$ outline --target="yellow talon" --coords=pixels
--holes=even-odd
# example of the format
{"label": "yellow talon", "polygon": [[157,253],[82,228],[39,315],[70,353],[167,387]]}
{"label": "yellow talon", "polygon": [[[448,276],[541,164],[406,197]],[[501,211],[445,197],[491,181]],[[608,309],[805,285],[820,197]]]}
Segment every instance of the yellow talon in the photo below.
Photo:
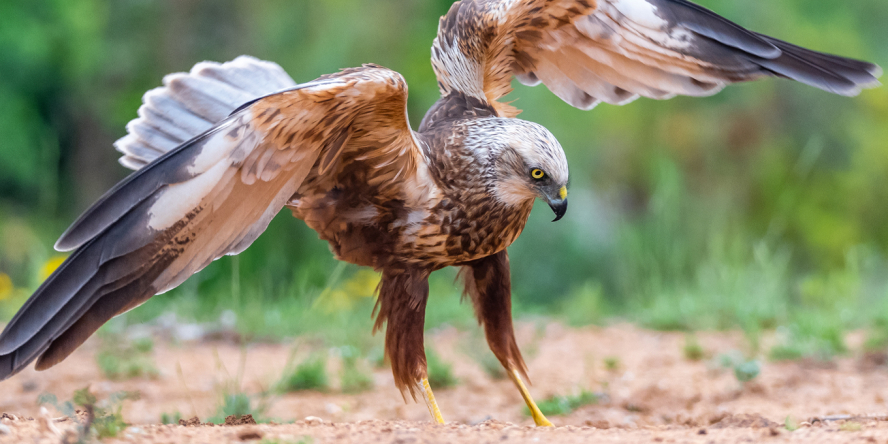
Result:
{"label": "yellow talon", "polygon": [[431,388],[427,379],[423,378],[419,384],[424,394],[424,398],[430,413],[435,421],[440,424],[444,424],[445,422],[438,406]]}
{"label": "yellow talon", "polygon": [[511,378],[519,390],[526,403],[537,426],[546,427],[555,427],[543,414],[535,403],[526,387],[522,381],[516,369],[512,369],[510,373]]}

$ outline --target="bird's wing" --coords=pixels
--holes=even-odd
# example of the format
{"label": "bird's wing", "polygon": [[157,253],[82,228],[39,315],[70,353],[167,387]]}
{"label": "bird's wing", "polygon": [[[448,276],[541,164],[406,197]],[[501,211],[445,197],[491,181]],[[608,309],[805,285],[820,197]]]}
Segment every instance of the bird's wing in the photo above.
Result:
{"label": "bird's wing", "polygon": [[221,64],[214,62],[202,62],[197,64],[187,73],[173,73],[164,77],[162,86],[146,92],[143,97],[143,103],[138,112],[138,117],[126,125],[128,134],[114,143],[115,148],[124,155],[119,160],[124,167],[137,170],[160,156],[208,130],[215,124],[225,119],[241,104],[272,93],[297,86],[291,77],[277,64],[247,56],[240,56],[234,60]]}
{"label": "bird's wing", "polygon": [[367,64],[362,68],[349,69],[248,103],[210,130],[170,151],[134,173],[112,189],[81,216],[57,242],[58,250],[76,250],[32,296],[0,334],[0,380],[10,376],[38,357],[37,369],[47,368],[62,360],[107,320],[146,301],[150,296],[173,288],[218,257],[243,251],[265,228],[293,194],[309,183],[325,187],[347,168],[339,159],[347,155],[349,163],[360,162],[368,166],[366,180],[407,176],[416,166],[420,153],[406,118],[407,87],[399,73]]}
{"label": "bird's wing", "polygon": [[836,94],[857,95],[861,89],[878,85],[879,67],[869,63],[811,51],[743,28],[702,7],[685,0],[463,0],[454,4],[446,16],[442,17],[432,52],[433,64],[443,96],[455,91],[486,101],[502,115],[514,116],[518,110],[496,101],[511,91],[510,84],[513,74],[524,84],[535,85],[541,82],[562,99],[577,108],[590,109],[599,103],[625,104],[641,96],[662,100],[677,95],[704,96],[716,93],[727,84],[772,76],[789,78]]}

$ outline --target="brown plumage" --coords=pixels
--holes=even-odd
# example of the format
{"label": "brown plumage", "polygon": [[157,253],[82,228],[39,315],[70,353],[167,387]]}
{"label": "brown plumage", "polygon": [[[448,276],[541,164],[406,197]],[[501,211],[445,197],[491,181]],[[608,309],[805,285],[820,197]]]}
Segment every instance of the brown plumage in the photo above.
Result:
{"label": "brown plumage", "polygon": [[430,390],[422,386],[426,373],[422,334],[430,273],[447,266],[461,267],[467,293],[485,330],[490,347],[520,389],[538,425],[550,424],[536,409],[519,376],[528,377],[512,327],[507,247],[520,235],[536,197],[545,200],[560,218],[566,210],[568,167],[562,148],[542,126],[513,118],[519,110],[500,101],[509,91],[513,75],[526,84],[542,83],[570,104],[586,110],[601,102],[624,104],[640,96],[661,99],[677,95],[709,95],[730,83],[772,76],[794,79],[834,93],[850,95],[877,84],[878,66],[810,51],[744,29],[686,0],[461,0],[443,17],[431,52],[442,97],[427,113],[417,133],[410,129],[406,114],[407,85],[399,74],[373,64],[346,70],[298,86],[276,65],[246,57],[224,64],[200,63],[189,73],[165,77],[165,86],[147,93],[138,118],[126,126],[130,134],[116,143],[125,166],[138,170],[101,198],[75,222],[56,244],[59,250],[75,250],[65,263],[38,289],[0,335],[0,379],[8,378],[36,359],[38,370],[58,364],[107,320],[180,283],[218,257],[243,251],[265,228],[273,216],[285,206],[329,243],[336,258],[381,271],[376,328],[386,330],[386,350],[398,388],[415,396],[418,388],[441,421]]}

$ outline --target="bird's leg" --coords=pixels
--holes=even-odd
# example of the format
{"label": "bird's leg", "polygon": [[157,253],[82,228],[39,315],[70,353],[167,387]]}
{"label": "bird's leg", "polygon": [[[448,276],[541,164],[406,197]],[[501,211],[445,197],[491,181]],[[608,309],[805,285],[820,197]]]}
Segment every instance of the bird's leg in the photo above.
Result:
{"label": "bird's leg", "polygon": [[443,425],[444,421],[427,378],[427,366],[423,341],[424,319],[426,304],[428,296],[428,274],[413,270],[399,270],[393,271],[385,270],[379,288],[379,296],[377,304],[378,312],[375,329],[380,329],[386,323],[385,353],[391,364],[396,386],[404,393],[409,392],[415,401],[417,392],[422,394],[433,420]]}
{"label": "bird's leg", "polygon": [[430,386],[427,378],[423,378],[417,383],[418,389],[422,391],[427,407],[434,421],[440,424],[444,424],[445,422],[435,399],[435,397]]}
{"label": "bird's leg", "polygon": [[537,426],[553,427],[554,426],[539,409],[520,377],[518,370],[514,368],[510,370],[507,368],[510,377],[520,392]]}
{"label": "bird's leg", "polygon": [[527,379],[526,368],[515,338],[511,315],[511,293],[508,255],[504,250],[494,255],[468,263],[462,270],[466,286],[466,292],[472,299],[479,322],[483,325],[490,349],[499,360],[523,397],[537,426],[554,426],[540,411],[522,380],[522,376]]}

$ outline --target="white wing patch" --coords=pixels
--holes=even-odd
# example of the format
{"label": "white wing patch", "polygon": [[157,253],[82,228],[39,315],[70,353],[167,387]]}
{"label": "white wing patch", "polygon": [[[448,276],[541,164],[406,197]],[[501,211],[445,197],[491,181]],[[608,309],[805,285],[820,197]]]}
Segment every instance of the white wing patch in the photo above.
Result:
{"label": "white wing patch", "polygon": [[624,16],[628,19],[642,26],[652,29],[662,30],[669,24],[657,15],[657,7],[644,0],[614,0],[609,3]]}
{"label": "white wing patch", "polygon": [[[660,67],[668,67],[671,58],[693,60],[682,55],[681,50],[689,49],[692,44],[692,35],[690,31],[679,26],[670,29],[668,22],[657,15],[657,7],[644,0],[616,0],[612,2],[601,3],[599,12],[587,18],[592,19],[599,18],[612,31],[607,35],[615,45],[625,44],[636,47],[643,50],[661,54],[664,60]],[[696,64],[702,61],[693,59]]]}
{"label": "white wing patch", "polygon": [[188,172],[194,175],[203,173],[220,162],[225,161],[232,165],[239,164],[244,161],[266,135],[262,132],[257,130],[251,125],[245,123],[242,117],[222,125],[219,131],[207,140],[199,153],[188,168]]}
{"label": "white wing patch", "polygon": [[161,193],[149,210],[150,218],[148,222],[148,227],[156,231],[162,231],[171,227],[185,217],[187,213],[200,207],[205,198],[221,183],[227,172],[233,174],[228,163],[220,162],[201,174],[187,181],[167,186]]}

